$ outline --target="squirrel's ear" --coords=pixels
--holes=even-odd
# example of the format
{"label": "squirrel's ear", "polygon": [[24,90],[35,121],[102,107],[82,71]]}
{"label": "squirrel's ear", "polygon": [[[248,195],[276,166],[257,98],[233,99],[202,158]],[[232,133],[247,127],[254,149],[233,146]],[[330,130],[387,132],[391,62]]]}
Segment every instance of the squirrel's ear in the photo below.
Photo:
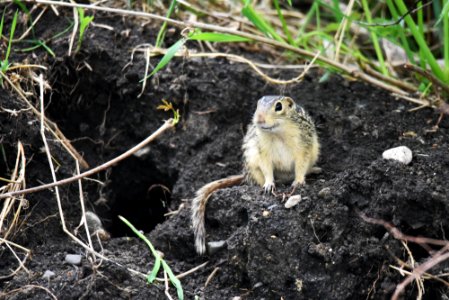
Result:
{"label": "squirrel's ear", "polygon": [[285,97],[286,102],[288,103],[288,107],[290,108],[294,108],[296,105],[293,99],[289,97]]}

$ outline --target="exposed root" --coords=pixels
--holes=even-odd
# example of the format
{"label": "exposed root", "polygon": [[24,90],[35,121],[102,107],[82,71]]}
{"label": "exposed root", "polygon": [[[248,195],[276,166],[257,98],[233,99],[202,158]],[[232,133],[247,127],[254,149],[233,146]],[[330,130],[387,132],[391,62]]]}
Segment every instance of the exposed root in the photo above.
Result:
{"label": "exposed root", "polygon": [[[411,261],[410,268],[412,271],[407,273],[408,275],[401,283],[397,285],[396,289],[391,299],[393,300],[397,300],[404,290],[412,281],[416,281],[418,286],[418,299],[420,299],[424,293],[423,280],[425,275],[428,270],[446,260],[449,259],[449,241],[435,239],[423,237],[416,237],[403,234],[401,231],[390,223],[384,220],[368,217],[364,214],[360,212],[356,212],[365,222],[373,224],[382,225],[394,238],[402,241],[405,248]],[[406,241],[418,244],[429,252],[430,256],[425,262],[419,265],[416,265],[411,252],[404,241]],[[440,250],[434,251],[429,245],[443,246]]]}

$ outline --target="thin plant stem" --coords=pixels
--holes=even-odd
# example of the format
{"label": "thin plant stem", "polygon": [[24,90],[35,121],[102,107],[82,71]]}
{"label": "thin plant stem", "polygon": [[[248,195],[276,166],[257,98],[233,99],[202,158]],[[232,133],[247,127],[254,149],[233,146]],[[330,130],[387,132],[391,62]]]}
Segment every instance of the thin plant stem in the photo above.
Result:
{"label": "thin plant stem", "polygon": [[283,30],[287,38],[288,42],[292,45],[294,45],[294,41],[289,30],[287,26],[287,24],[281,10],[278,0],[273,0],[273,3],[276,9],[279,19],[281,22]]}
{"label": "thin plant stem", "polygon": [[446,3],[446,4],[442,12],[443,14],[443,30],[444,36],[443,34],[444,52],[444,57],[445,69],[447,76],[449,73],[449,4]]}
{"label": "thin plant stem", "polygon": [[[420,7],[417,12],[417,17],[419,34],[424,38],[425,38],[424,29],[424,18],[423,14],[422,1],[418,1],[420,2],[417,2],[417,7]],[[420,62],[421,68],[426,69],[426,57],[424,51],[423,53],[423,49],[420,48],[419,50]]]}
{"label": "thin plant stem", "polygon": [[[444,82],[449,82],[449,75],[444,73],[441,69],[439,65],[423,37],[420,33],[418,28],[415,23],[413,19],[410,15],[406,15],[404,19],[407,25],[410,29],[415,40],[420,48],[423,52],[430,67],[433,72],[438,78]],[[400,14],[403,15],[407,14],[408,10],[409,10],[402,0],[396,0],[395,2],[397,7]]]}
{"label": "thin plant stem", "polygon": [[[397,26],[401,26],[401,29],[397,31],[399,31],[399,36],[401,43],[401,44],[405,51],[409,60],[414,64],[416,63],[415,60],[413,53],[410,48],[409,43],[405,35],[402,25],[398,24],[394,25]],[[400,17],[394,4],[392,0],[386,0],[386,2],[390,12],[395,20],[398,20]]]}
{"label": "thin plant stem", "polygon": [[[377,56],[380,66],[381,73],[388,77],[388,70],[385,64],[385,62],[379,42],[377,35],[375,31],[370,32],[376,55]],[[362,4],[366,19],[368,23],[372,23],[372,19],[370,10],[368,5],[367,0],[362,0]]]}

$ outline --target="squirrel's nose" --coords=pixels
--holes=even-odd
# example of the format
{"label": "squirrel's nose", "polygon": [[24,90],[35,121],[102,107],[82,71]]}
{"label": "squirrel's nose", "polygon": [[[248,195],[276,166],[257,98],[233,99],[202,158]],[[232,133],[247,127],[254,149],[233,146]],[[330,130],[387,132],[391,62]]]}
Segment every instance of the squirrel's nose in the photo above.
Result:
{"label": "squirrel's nose", "polygon": [[257,124],[264,124],[266,121],[264,115],[259,113],[258,115],[257,113],[257,117],[256,120]]}

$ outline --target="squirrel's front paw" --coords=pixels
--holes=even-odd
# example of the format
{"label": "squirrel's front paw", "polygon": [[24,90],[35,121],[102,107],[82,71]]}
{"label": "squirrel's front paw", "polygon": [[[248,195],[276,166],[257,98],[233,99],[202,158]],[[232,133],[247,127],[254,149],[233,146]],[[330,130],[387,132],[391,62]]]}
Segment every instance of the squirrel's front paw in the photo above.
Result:
{"label": "squirrel's front paw", "polygon": [[265,195],[266,194],[268,194],[274,191],[275,191],[275,186],[274,182],[266,182],[263,187]]}
{"label": "squirrel's front paw", "polygon": [[291,185],[292,187],[292,188],[296,189],[296,188],[301,186],[301,187],[305,186],[305,179],[303,178],[298,180],[296,179],[294,180]]}

